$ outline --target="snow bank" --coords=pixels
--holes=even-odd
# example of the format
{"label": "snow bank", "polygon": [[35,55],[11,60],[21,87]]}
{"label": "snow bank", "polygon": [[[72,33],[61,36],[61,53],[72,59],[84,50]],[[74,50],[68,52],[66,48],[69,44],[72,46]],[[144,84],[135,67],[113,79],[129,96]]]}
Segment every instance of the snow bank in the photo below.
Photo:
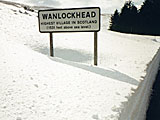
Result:
{"label": "snow bank", "polygon": [[121,113],[120,118],[120,120],[145,120],[146,114],[146,113],[148,106],[150,98],[150,96],[152,92],[152,86],[155,80],[157,72],[159,67],[160,61],[160,50],[157,51],[157,52],[150,63],[147,65],[146,76],[141,78],[142,82],[139,84],[138,88],[134,90],[134,92],[127,102],[128,103],[123,103],[125,107]]}
{"label": "snow bank", "polygon": [[[0,4],[0,12],[1,16],[0,21],[0,27],[2,30],[0,34],[0,97],[0,120],[44,120],[48,119],[63,120],[116,120],[120,119],[125,120],[131,119],[142,120],[140,117],[145,113],[144,107],[147,108],[148,97],[150,92],[150,88],[154,80],[153,79],[156,73],[158,65],[160,44],[155,39],[155,37],[149,36],[130,35],[113,32],[107,30],[108,20],[109,19],[107,15],[102,15],[102,23],[101,30],[98,34],[98,66],[93,66],[93,33],[65,33],[53,34],[55,53],[55,57],[53,58],[49,57],[49,34],[41,34],[38,30],[38,22],[37,13],[27,11],[20,7],[4,5],[5,4]],[[144,94],[144,98],[140,96]]]}

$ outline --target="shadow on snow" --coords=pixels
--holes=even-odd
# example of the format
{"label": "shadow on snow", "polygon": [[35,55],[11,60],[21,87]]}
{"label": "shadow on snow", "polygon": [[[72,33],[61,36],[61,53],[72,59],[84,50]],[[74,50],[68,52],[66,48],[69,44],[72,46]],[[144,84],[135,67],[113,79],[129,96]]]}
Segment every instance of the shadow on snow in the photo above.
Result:
{"label": "shadow on snow", "polygon": [[65,64],[70,65],[74,67],[75,67],[91,72],[102,76],[107,77],[118,80],[122,82],[125,82],[130,84],[137,85],[139,84],[139,82],[133,78],[132,78],[127,75],[120,72],[116,70],[110,69],[112,70],[106,70],[106,69],[95,66],[90,66],[83,64],[73,62],[62,60],[64,59],[50,58],[51,60]]}
{"label": "shadow on snow", "polygon": [[[49,58],[52,60],[56,62],[57,62],[69,65],[75,67],[91,72],[102,76],[107,77],[118,80],[122,82],[125,82],[133,85],[137,85],[140,83],[137,80],[127,75],[116,70],[110,69],[112,70],[107,70],[103,68],[101,68],[97,66],[91,66],[83,64],[77,63],[80,62],[85,62],[90,60],[91,62],[92,56],[89,54],[85,54],[87,53],[80,52],[76,50],[69,49],[63,48],[64,49],[60,48],[55,48],[55,56],[57,56],[53,58]],[[48,55],[49,51],[48,47],[40,47],[38,48],[34,48],[34,50],[46,55]],[[62,59],[59,59],[60,58]]]}
{"label": "shadow on snow", "polygon": [[[57,57],[68,61],[77,62],[86,62],[92,59],[92,55],[91,54],[87,54],[82,51],[72,50],[73,49],[59,48],[54,48],[54,53],[56,58]],[[45,55],[49,55],[49,48],[47,47],[42,47],[44,46],[36,48],[32,46],[32,49],[41,53]]]}

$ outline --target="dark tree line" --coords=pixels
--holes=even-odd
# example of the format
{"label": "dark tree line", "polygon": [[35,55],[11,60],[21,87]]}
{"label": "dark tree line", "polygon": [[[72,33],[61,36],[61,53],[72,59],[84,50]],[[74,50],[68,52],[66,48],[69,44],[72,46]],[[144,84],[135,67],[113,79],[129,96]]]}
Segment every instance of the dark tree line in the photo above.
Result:
{"label": "dark tree line", "polygon": [[133,3],[134,2],[130,1],[125,2],[124,6],[122,7],[121,12],[118,12],[118,10],[115,11],[111,18],[110,25],[109,29],[115,31],[129,33],[141,34],[156,35],[160,35],[160,0],[145,0],[143,4],[139,10],[137,8]]}

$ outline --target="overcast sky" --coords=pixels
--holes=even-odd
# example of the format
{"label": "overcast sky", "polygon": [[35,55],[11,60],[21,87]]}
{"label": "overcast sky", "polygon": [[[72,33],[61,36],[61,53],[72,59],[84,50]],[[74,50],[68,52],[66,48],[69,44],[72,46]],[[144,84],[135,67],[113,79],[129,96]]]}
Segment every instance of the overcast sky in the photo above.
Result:
{"label": "overcast sky", "polygon": [[[96,6],[101,7],[102,11],[102,13],[112,13],[116,10],[114,9],[119,9],[120,11],[120,9],[124,4],[126,0],[9,0],[12,1],[18,2],[25,3],[33,5],[43,5],[50,6],[58,8],[65,8],[82,7],[87,7],[91,6],[95,7]],[[145,0],[132,0],[135,4],[136,6],[140,6],[143,2]]]}

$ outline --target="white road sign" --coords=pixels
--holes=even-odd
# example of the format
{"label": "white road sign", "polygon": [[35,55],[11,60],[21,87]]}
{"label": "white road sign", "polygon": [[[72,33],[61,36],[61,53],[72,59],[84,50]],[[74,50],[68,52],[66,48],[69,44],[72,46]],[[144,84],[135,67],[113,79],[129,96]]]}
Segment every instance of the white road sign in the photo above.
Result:
{"label": "white road sign", "polygon": [[90,32],[98,32],[100,29],[100,8],[98,7],[91,7],[87,8],[80,8],[64,9],[60,9],[44,10],[40,10],[38,11],[39,25],[39,31],[43,33],[52,32],[83,32],[87,31]]}

